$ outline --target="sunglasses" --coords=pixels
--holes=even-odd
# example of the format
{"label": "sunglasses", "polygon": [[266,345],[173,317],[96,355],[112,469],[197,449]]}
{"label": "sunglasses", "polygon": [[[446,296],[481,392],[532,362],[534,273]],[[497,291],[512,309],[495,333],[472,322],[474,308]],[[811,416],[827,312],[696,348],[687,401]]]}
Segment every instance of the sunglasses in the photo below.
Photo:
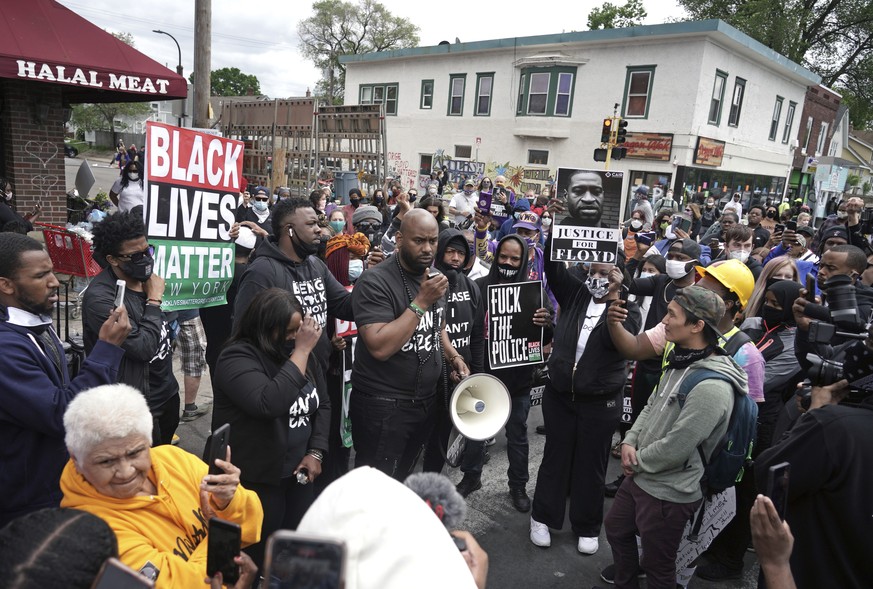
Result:
{"label": "sunglasses", "polygon": [[258,201],[266,202],[269,201],[269,197],[255,197],[255,200]]}
{"label": "sunglasses", "polygon": [[129,260],[132,262],[137,263],[141,261],[148,256],[149,257],[153,257],[155,250],[153,246],[149,246],[144,250],[139,252],[135,252],[130,254],[118,254],[114,256],[120,259],[124,258]]}

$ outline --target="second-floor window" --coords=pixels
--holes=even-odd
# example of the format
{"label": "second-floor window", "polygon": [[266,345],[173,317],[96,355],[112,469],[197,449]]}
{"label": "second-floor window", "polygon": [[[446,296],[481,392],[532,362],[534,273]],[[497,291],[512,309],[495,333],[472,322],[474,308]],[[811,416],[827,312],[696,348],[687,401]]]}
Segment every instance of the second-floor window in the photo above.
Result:
{"label": "second-floor window", "polygon": [[465,90],[466,74],[450,75],[448,114],[450,116],[462,116]]}
{"label": "second-floor window", "polygon": [[734,90],[732,94],[728,125],[736,127],[739,123],[745,91],[746,80],[738,77],[735,80]]}
{"label": "second-floor window", "polygon": [[647,118],[650,106],[655,66],[632,66],[627,68],[624,101],[622,109],[622,116],[626,118]]}
{"label": "second-floor window", "polygon": [[717,69],[713,87],[708,118],[708,123],[718,126],[720,121],[723,100],[728,74]]}
{"label": "second-floor window", "polygon": [[359,104],[384,104],[384,111],[386,115],[397,115],[398,97],[398,83],[390,83],[388,84],[375,84],[361,85],[359,88]]}
{"label": "second-floor window", "polygon": [[559,66],[557,67],[531,67],[523,69],[520,79],[516,113],[520,116],[557,116],[566,117],[571,116],[576,71],[576,67]]}
{"label": "second-floor window", "polygon": [[768,139],[775,142],[781,116],[781,111],[783,102],[783,98],[777,95],[774,106]]}
{"label": "second-floor window", "polygon": [[494,73],[487,73],[477,74],[477,82],[476,105],[474,113],[475,116],[490,116],[493,88]]}

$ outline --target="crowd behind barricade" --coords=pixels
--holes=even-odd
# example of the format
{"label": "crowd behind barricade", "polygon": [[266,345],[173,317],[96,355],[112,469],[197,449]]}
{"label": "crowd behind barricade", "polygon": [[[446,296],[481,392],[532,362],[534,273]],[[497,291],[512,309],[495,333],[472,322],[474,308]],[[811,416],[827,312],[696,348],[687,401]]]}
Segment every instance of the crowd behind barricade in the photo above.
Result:
{"label": "crowd behind barricade", "polygon": [[[39,242],[15,231],[0,233],[0,390],[0,487],[0,575],[14,587],[51,586],[52,571],[70,570],[66,587],[90,587],[111,558],[160,587],[280,587],[283,566],[296,563],[276,548],[287,529],[345,543],[346,587],[485,587],[489,558],[463,526],[464,500],[501,474],[488,470],[490,440],[469,439],[453,463],[454,388],[473,374],[488,374],[509,395],[505,419],[507,504],[529,517],[531,543],[546,549],[567,518],[580,554],[596,554],[606,538],[614,562],[599,573],[605,582],[621,587],[685,587],[694,575],[713,581],[741,578],[750,542],[757,548],[761,587],[865,587],[873,576],[870,557],[873,445],[873,332],[867,333],[873,300],[873,249],[863,201],[856,197],[832,203],[817,224],[802,201],[774,202],[759,193],[715,195],[636,185],[628,219],[620,224],[615,262],[565,263],[550,256],[560,226],[601,227],[606,196],[600,175],[582,170],[571,173],[564,196],[554,188],[517,194],[504,176],[451,179],[448,169],[435,170],[422,195],[391,178],[380,188],[334,196],[329,186],[297,199],[288,188],[244,186],[230,235],[235,244],[234,275],[225,304],[182,313],[163,310],[165,280],[154,272],[154,251],[143,227],[142,153],[118,147],[117,211],[93,226],[94,255],[103,269],[85,291],[83,310],[85,361],[72,371],[50,317],[59,292],[50,257]],[[496,294],[531,284],[537,296],[525,319],[541,334],[539,361],[497,365],[491,353],[510,337],[491,316]],[[200,458],[175,446],[177,425],[211,413],[196,397],[204,373],[213,381],[212,433]],[[244,550],[221,572],[211,571],[209,541],[228,521]],[[545,447],[540,464],[530,465],[528,427],[533,390],[540,391]],[[724,501],[736,511],[728,525],[707,537],[705,519]],[[29,223],[11,209],[12,186],[0,178],[8,220]],[[425,492],[413,482],[418,470],[435,474]],[[610,456],[621,461],[621,476],[607,481]],[[448,465],[459,465],[460,479],[450,484],[442,475]],[[180,354],[182,388],[173,374],[173,354]],[[528,488],[532,466],[538,469],[534,488]]]}

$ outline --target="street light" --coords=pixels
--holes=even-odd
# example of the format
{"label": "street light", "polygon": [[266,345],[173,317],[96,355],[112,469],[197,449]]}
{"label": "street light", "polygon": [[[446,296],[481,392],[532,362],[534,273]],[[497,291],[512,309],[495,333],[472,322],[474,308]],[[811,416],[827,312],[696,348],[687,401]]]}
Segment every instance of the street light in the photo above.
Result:
{"label": "street light", "polygon": [[[176,70],[178,75],[184,78],[183,73],[183,68],[181,60],[181,49],[179,44],[175,37],[169,33],[161,30],[153,30],[154,33],[167,35],[174,41],[177,47],[178,53],[178,64]],[[183,119],[185,116],[184,111],[185,102],[184,99],[180,105],[178,120],[178,126],[182,127],[183,123]]]}

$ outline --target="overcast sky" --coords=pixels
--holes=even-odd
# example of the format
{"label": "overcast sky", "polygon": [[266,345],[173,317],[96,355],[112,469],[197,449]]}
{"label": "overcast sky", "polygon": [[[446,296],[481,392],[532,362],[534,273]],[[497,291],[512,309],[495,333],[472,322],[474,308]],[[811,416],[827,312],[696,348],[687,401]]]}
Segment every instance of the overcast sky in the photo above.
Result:
{"label": "overcast sky", "polygon": [[[212,0],[212,68],[237,67],[245,73],[257,75],[263,93],[273,98],[301,96],[319,80],[319,73],[298,51],[297,23],[312,15],[311,2],[298,0]],[[381,0],[394,15],[406,17],[419,27],[420,45],[425,46],[436,45],[443,40],[453,41],[457,36],[462,42],[586,30],[587,16],[591,9],[602,4],[602,0],[537,0],[527,9],[512,8],[509,2],[457,0],[444,0],[430,6],[407,0]],[[174,36],[180,44],[185,77],[193,71],[194,21],[194,0],[150,0],[144,3],[120,3],[115,0],[57,0],[62,4],[101,28],[116,32],[128,32],[133,35],[136,48],[175,71],[179,53],[171,38],[153,32],[153,28],[163,30]],[[681,18],[684,13],[674,0],[643,0],[648,16],[645,24],[658,24],[673,18]]]}

